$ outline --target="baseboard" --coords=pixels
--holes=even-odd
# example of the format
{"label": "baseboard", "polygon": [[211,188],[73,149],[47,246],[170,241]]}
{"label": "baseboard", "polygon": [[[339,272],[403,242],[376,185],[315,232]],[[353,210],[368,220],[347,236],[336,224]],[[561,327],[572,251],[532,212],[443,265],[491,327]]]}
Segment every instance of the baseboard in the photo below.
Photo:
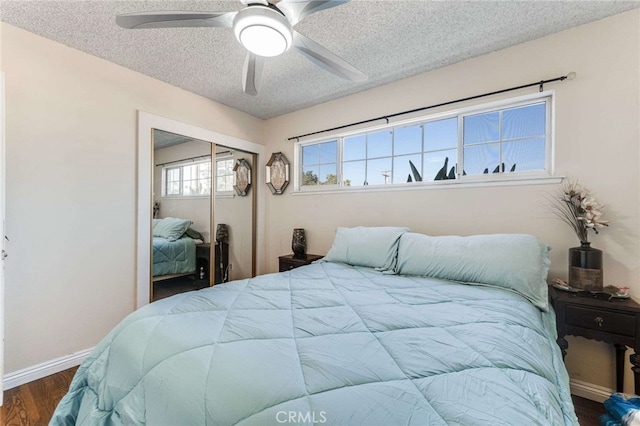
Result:
{"label": "baseboard", "polygon": [[42,378],[81,364],[82,361],[92,352],[93,348],[90,348],[33,366],[7,374],[3,378],[3,389],[7,390]]}
{"label": "baseboard", "polygon": [[574,379],[570,379],[570,386],[571,394],[584,398],[595,401],[602,402],[610,397],[615,391],[611,389],[597,385],[582,381]]}

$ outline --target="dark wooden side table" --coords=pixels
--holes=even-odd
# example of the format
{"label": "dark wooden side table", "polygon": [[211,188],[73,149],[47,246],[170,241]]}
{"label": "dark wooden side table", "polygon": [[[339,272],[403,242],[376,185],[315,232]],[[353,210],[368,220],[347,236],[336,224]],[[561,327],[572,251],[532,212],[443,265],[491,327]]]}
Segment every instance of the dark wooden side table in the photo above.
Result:
{"label": "dark wooden side table", "polygon": [[309,264],[316,260],[323,258],[325,256],[312,254],[307,254],[301,257],[297,257],[292,254],[288,254],[290,255],[279,256],[279,272],[283,272],[302,266]]}
{"label": "dark wooden side table", "polygon": [[624,381],[624,356],[626,347],[634,348],[634,353],[630,357],[634,379],[635,393],[640,392],[640,305],[632,300],[613,298],[609,300],[602,300],[595,297],[578,295],[574,293],[557,289],[549,285],[549,293],[550,301],[556,313],[556,322],[558,337],[557,342],[561,349],[563,357],[567,354],[568,344],[565,338],[566,335],[580,336],[589,339],[593,339],[613,344],[616,350],[616,392],[622,392]]}

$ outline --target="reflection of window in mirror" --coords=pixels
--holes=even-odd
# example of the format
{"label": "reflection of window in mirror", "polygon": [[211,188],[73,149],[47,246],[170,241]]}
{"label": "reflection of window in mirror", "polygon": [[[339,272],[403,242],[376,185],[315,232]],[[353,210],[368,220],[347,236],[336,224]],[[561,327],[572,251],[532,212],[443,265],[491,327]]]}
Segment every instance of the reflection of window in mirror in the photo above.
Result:
{"label": "reflection of window in mirror", "polygon": [[228,154],[224,155],[216,155],[215,192],[216,197],[233,197],[234,193],[233,184],[233,174],[234,160],[232,155]]}
{"label": "reflection of window in mirror", "polygon": [[202,157],[199,159],[188,160],[188,162],[167,165],[163,166],[162,177],[163,177],[162,194],[165,197],[196,197],[209,196],[211,192],[211,164],[210,157]]}

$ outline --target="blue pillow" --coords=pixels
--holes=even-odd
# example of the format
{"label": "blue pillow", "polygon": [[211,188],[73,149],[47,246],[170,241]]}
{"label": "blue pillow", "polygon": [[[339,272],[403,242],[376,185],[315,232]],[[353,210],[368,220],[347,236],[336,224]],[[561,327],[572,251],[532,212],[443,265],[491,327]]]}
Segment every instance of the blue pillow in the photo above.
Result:
{"label": "blue pillow", "polygon": [[153,220],[152,231],[154,237],[161,237],[170,241],[174,241],[182,237],[188,228],[192,223],[192,221],[183,219],[167,217],[167,218]]}
{"label": "blue pillow", "polygon": [[414,233],[405,233],[400,238],[396,271],[399,274],[425,276],[467,283],[495,286],[514,291],[521,294],[542,310],[548,310],[548,300],[547,275],[550,264],[547,246],[531,235],[515,234],[478,235],[465,237],[455,236],[430,236]]}
{"label": "blue pillow", "polygon": [[344,263],[351,265],[370,267],[382,270],[393,270],[396,263],[398,243],[401,235],[409,231],[406,227],[365,227],[345,228],[341,227],[336,230],[335,237],[331,248],[323,260]]}

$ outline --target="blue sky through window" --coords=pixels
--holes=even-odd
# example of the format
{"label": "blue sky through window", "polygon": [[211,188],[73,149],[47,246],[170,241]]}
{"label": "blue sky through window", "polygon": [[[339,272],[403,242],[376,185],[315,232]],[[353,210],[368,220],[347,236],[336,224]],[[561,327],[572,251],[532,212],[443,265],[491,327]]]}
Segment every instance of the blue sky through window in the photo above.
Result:
{"label": "blue sky through window", "polygon": [[[459,179],[463,171],[457,169],[460,148],[464,166],[464,175],[479,175],[485,173],[501,172],[544,171],[547,166],[547,101],[537,101],[527,104],[466,115],[460,114],[440,119],[364,133],[315,144],[302,145],[302,185],[335,184],[347,186],[380,185],[413,181],[432,181],[437,177],[441,179]],[[341,183],[334,178],[342,176]]]}

